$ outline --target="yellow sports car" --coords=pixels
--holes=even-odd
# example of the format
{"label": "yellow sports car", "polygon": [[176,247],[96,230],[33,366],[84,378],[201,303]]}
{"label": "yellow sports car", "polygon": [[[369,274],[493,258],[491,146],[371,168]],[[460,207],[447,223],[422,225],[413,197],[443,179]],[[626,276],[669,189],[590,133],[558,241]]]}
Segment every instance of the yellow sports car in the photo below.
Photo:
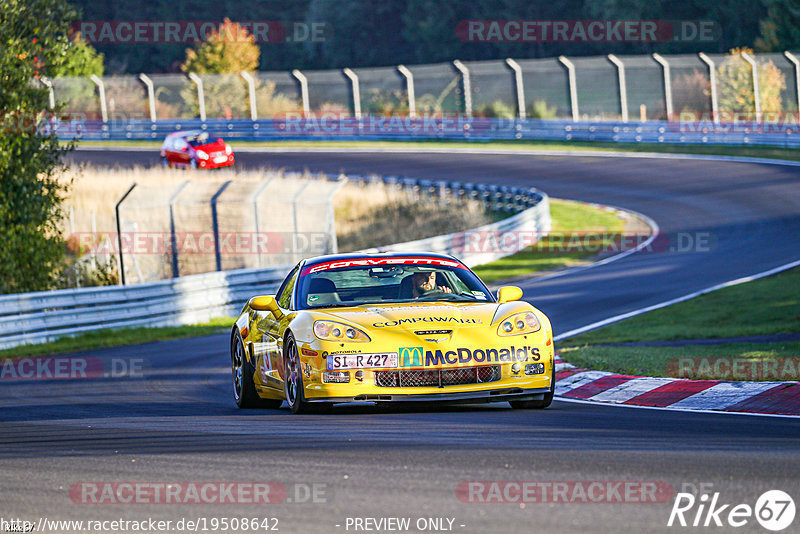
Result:
{"label": "yellow sports car", "polygon": [[546,408],[552,401],[554,389],[554,350],[551,325],[546,315],[520,299],[523,291],[514,286],[502,287],[495,297],[472,271],[455,257],[430,253],[346,254],[305,259],[292,269],[274,296],[255,296],[246,303],[231,332],[231,354],[235,401],[240,408],[279,407],[284,399],[295,414],[342,403],[359,401],[388,402],[418,401],[437,402],[509,402],[513,408]]}

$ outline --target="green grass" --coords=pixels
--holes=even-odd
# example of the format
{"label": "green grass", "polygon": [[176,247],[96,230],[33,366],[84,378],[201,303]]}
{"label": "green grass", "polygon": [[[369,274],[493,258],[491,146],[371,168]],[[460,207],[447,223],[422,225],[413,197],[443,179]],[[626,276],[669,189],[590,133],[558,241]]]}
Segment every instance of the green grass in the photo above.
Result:
{"label": "green grass", "polygon": [[[601,346],[558,349],[561,357],[576,367],[639,376],[670,377],[705,379],[776,380],[800,380],[800,342],[776,343],[752,344],[747,343],[704,346],[660,347]],[[771,374],[758,371],[770,368],[763,361],[778,361],[772,364],[782,373]],[[741,360],[736,377],[729,374],[736,360]],[[721,359],[722,365],[714,366]],[[679,371],[683,365],[684,373]]]}
{"label": "green grass", "polygon": [[64,337],[48,343],[24,345],[0,351],[0,358],[34,356],[57,354],[145,343],[150,342],[195,337],[229,332],[234,319],[225,317],[214,319],[205,323],[192,325],[169,327],[143,327],[93,331],[73,337]]}
{"label": "green grass", "polygon": [[[596,251],[608,245],[615,235],[622,233],[625,225],[623,220],[616,214],[587,204],[550,198],[550,206],[552,225],[552,232],[535,245],[515,254],[485,265],[478,266],[473,270],[487,283],[493,283],[503,280],[511,280],[529,275],[534,272],[549,271],[585,263],[591,258],[597,255]],[[581,235],[586,232],[607,234],[609,238],[593,238],[586,236],[579,241],[570,238],[576,234]]]}
{"label": "green grass", "polygon": [[[293,148],[318,147],[349,148],[389,148],[393,147],[408,148],[430,147],[455,148],[519,149],[532,150],[557,150],[599,152],[648,152],[678,154],[712,155],[767,158],[800,161],[800,152],[794,149],[757,145],[743,145],[739,146],[696,144],[674,144],[591,142],[575,141],[571,142],[526,140],[514,141],[464,141],[424,140],[415,142],[395,141],[260,141],[253,142],[230,139],[234,146],[260,147]],[[146,148],[159,148],[162,142],[142,141],[81,141],[78,146],[117,146],[121,144]]]}
{"label": "green grass", "polygon": [[800,285],[800,268],[796,268],[777,275],[723,289],[641,315],[564,340],[561,345],[577,345],[642,341],[730,337],[790,333],[800,332],[800,294],[797,290]]}
{"label": "green grass", "polygon": [[606,371],[653,376],[669,376],[666,362],[675,357],[706,357],[777,358],[800,357],[800,343],[743,343],[709,346],[653,347],[595,346],[599,344],[645,341],[716,338],[793,333],[800,332],[800,295],[796,288],[800,286],[800,267],[777,275],[720,290],[635,317],[561,341],[559,351],[563,358],[576,366]]}

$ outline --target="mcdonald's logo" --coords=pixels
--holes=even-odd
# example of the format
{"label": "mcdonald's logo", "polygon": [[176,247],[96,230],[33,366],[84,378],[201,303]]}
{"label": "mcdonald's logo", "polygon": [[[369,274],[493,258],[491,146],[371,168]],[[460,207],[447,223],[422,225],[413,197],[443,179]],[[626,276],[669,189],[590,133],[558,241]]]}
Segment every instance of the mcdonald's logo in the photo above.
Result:
{"label": "mcdonald's logo", "polygon": [[400,347],[399,352],[399,367],[423,367],[423,347]]}

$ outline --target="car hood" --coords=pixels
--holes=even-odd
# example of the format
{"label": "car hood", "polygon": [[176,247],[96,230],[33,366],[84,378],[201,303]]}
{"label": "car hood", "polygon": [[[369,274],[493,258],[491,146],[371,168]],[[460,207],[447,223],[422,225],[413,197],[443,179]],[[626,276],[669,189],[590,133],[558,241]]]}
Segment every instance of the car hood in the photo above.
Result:
{"label": "car hood", "polygon": [[202,150],[208,153],[215,152],[224,151],[226,146],[224,142],[215,142],[213,143],[209,143],[201,145],[193,146],[194,150]]}
{"label": "car hood", "polygon": [[497,303],[468,303],[424,302],[426,303],[380,304],[373,304],[336,309],[325,309],[327,315],[350,322],[370,330],[425,330],[484,327],[491,325],[498,308]]}

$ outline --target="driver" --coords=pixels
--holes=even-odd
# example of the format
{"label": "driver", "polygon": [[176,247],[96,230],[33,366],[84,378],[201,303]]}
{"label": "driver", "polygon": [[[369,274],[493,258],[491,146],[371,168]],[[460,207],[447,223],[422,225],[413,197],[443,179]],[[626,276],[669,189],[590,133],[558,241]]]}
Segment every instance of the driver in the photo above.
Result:
{"label": "driver", "polygon": [[413,274],[412,279],[412,293],[414,298],[418,298],[425,295],[438,290],[445,293],[453,293],[449,287],[440,285],[436,286],[436,271],[431,271],[430,273],[424,272],[418,272]]}

